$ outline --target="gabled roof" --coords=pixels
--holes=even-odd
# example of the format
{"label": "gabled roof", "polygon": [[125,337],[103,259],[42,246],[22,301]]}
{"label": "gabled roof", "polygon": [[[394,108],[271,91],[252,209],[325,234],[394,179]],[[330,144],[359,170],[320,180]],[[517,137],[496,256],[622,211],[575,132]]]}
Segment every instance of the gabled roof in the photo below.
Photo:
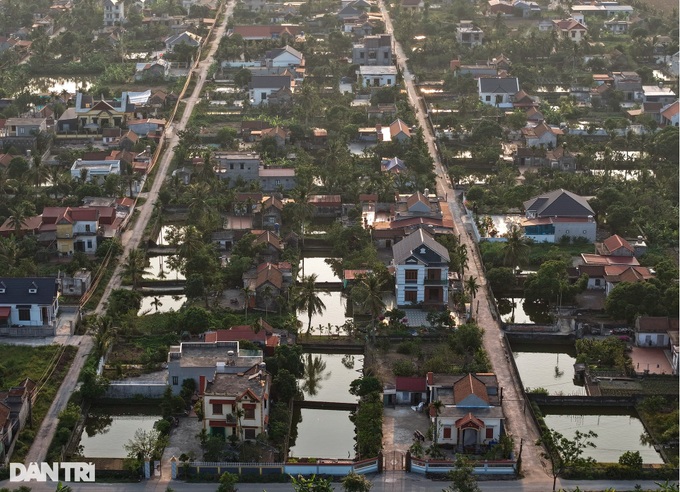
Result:
{"label": "gabled roof", "polygon": [[400,133],[402,133],[408,137],[412,136],[411,135],[409,127],[400,119],[396,119],[390,126],[390,133],[392,137],[396,136]]}
{"label": "gabled roof", "polygon": [[575,20],[570,18],[570,19],[557,20],[553,20],[553,25],[557,28],[563,31],[570,31],[574,30],[581,31],[587,31],[587,29],[584,25],[579,22]]}
{"label": "gabled roof", "polygon": [[277,198],[273,196],[269,196],[262,204],[262,209],[265,210],[271,207],[278,209],[280,211],[284,210],[283,209],[283,203]]}
{"label": "gabled roof", "polygon": [[283,48],[279,48],[272,50],[268,51],[265,56],[268,59],[274,59],[285,53],[292,55],[300,60],[302,60],[304,56],[301,52],[287,45]]}
{"label": "gabled roof", "polygon": [[489,404],[489,398],[487,392],[486,385],[475,376],[469,374],[455,382],[453,386],[454,402],[457,405],[470,396],[474,395]]}
{"label": "gabled roof", "polygon": [[585,198],[563,189],[558,189],[533,198],[523,203],[525,210],[535,211],[537,217],[555,216],[558,217],[587,217],[596,215],[593,210]]}
{"label": "gabled roof", "polygon": [[281,289],[283,282],[283,276],[280,270],[270,263],[265,263],[258,266],[255,284],[256,289],[268,283],[272,284],[275,288]]}
{"label": "gabled roof", "polygon": [[264,244],[268,244],[274,247],[279,250],[283,250],[282,242],[279,236],[274,233],[270,231],[263,231],[260,235],[256,237],[253,244],[255,245]]}
{"label": "gabled roof", "polygon": [[[51,305],[57,295],[57,285],[54,278],[38,277],[12,278],[6,277],[0,277],[0,305],[6,306],[16,304],[28,304]],[[29,289],[36,290],[36,293],[29,293]]]}
{"label": "gabled roof", "polygon": [[476,427],[477,429],[481,429],[485,427],[484,422],[477,418],[472,413],[468,413],[467,415],[455,421],[455,425],[457,428],[472,427]]}
{"label": "gabled roof", "polygon": [[431,207],[429,201],[420,191],[415,191],[417,192],[410,196],[406,201],[407,209],[411,209],[415,205],[419,203],[425,205],[431,211]]}
{"label": "gabled roof", "polygon": [[614,234],[603,241],[602,245],[605,248],[602,254],[610,254],[618,249],[623,248],[633,253],[634,249],[630,243],[620,236],[616,234]]}
{"label": "gabled roof", "polygon": [[680,103],[676,101],[664,107],[661,111],[661,115],[668,120],[670,120],[679,113]]}
{"label": "gabled roof", "polygon": [[679,322],[678,318],[659,317],[641,316],[636,319],[636,332],[659,333],[665,333],[669,331],[678,331]]}
{"label": "gabled roof", "polygon": [[401,377],[397,376],[395,381],[396,391],[419,392],[425,392],[427,388],[426,387],[426,382],[425,378],[421,377]]}
{"label": "gabled roof", "polygon": [[445,247],[436,241],[430,234],[419,228],[419,229],[413,232],[397,243],[393,245],[393,257],[396,264],[400,264],[412,255],[418,256],[419,254],[417,250],[420,246],[424,245],[442,258],[442,260],[448,262],[450,258],[448,251]]}
{"label": "gabled roof", "polygon": [[517,77],[480,77],[478,80],[479,93],[497,93],[514,95],[519,92],[519,82]]}
{"label": "gabled roof", "polygon": [[614,265],[604,266],[605,274],[605,280],[612,283],[622,282],[635,283],[648,280],[655,277],[648,267],[638,266]]}

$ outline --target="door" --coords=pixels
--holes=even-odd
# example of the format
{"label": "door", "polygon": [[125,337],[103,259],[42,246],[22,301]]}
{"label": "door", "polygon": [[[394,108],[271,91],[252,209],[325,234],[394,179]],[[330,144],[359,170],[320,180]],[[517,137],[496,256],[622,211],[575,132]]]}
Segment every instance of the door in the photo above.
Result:
{"label": "door", "polygon": [[451,427],[449,426],[445,426],[443,429],[443,439],[451,439],[452,431]]}
{"label": "door", "polygon": [[398,451],[386,452],[383,457],[384,463],[383,470],[388,471],[401,471],[405,470],[405,458],[404,454]]}
{"label": "door", "polygon": [[475,446],[477,443],[477,437],[478,431],[475,429],[468,428],[470,429],[464,429],[463,434],[463,446]]}

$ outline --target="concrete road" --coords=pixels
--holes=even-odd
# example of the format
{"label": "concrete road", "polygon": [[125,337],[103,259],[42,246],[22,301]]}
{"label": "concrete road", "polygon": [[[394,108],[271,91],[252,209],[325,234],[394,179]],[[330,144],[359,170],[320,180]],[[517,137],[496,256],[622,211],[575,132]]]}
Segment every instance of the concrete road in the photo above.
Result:
{"label": "concrete road", "polygon": [[[134,483],[88,484],[69,484],[73,492],[166,492],[168,485],[174,492],[215,492],[217,484],[192,483],[174,482],[170,483],[153,480],[148,482]],[[372,483],[371,492],[441,492],[450,482],[429,480],[419,475],[395,472],[369,476]],[[640,484],[643,490],[658,490],[654,481],[642,481],[638,482],[617,480],[605,481],[558,481],[557,490],[575,491],[577,487],[582,491],[603,491],[613,489],[619,492],[634,491],[636,484]],[[520,481],[497,481],[495,482],[480,482],[480,487],[483,492],[548,492],[552,490],[552,484],[530,484]],[[289,492],[294,490],[291,484],[273,483],[250,484],[240,483],[236,486],[239,492]],[[55,483],[48,484],[32,482],[26,485],[30,486],[33,492],[55,492]],[[19,483],[12,484],[0,481],[0,487],[18,488]],[[340,483],[334,483],[334,491],[343,491]]]}
{"label": "concrete road", "polygon": [[[509,361],[508,354],[502,340],[500,323],[492,312],[492,307],[477,245],[467,233],[464,221],[464,213],[455,197],[455,191],[452,187],[450,179],[439,157],[435,142],[435,136],[427,119],[423,100],[418,97],[413,78],[406,63],[407,58],[400,44],[395,40],[394,50],[398,64],[403,74],[404,82],[411,104],[415,109],[418,123],[423,130],[425,140],[434,162],[434,166],[437,177],[437,192],[439,196],[446,197],[453,215],[456,229],[462,243],[467,246],[469,262],[466,278],[471,276],[476,278],[480,288],[474,300],[473,313],[480,327],[484,328],[484,346],[500,385],[503,389],[503,406],[506,419],[506,431],[514,436],[516,451],[522,450],[522,471],[525,483],[537,482],[543,483],[549,478],[546,469],[546,465],[541,458],[541,448],[534,444],[540,434],[532,419],[525,412],[525,404],[522,395],[519,377],[515,374]],[[379,5],[385,20],[386,31],[393,34],[393,26],[384,3],[380,0]]]}
{"label": "concrete road", "polygon": [[[225,15],[217,29],[209,47],[207,56],[194,71],[194,76],[198,77],[193,93],[187,98],[185,110],[180,120],[173,125],[175,130],[168,140],[168,148],[162,157],[151,189],[148,193],[146,203],[139,208],[140,213],[133,227],[124,233],[122,242],[124,249],[121,258],[126,258],[130,251],[139,246],[159,192],[165,181],[174,153],[174,149],[179,140],[177,133],[185,128],[195,105],[199,99],[206,76],[220,41],[226,31],[227,22],[233,11],[235,0],[230,0],[225,6]],[[49,446],[55,434],[58,422],[58,416],[66,406],[70,397],[74,391],[82,368],[93,346],[93,340],[90,335],[80,336],[79,350],[73,363],[55,397],[28,453],[25,462],[40,462],[45,460]],[[99,304],[95,310],[95,314],[104,314],[110,292],[121,287],[122,262],[117,265],[111,280],[105,289]]]}

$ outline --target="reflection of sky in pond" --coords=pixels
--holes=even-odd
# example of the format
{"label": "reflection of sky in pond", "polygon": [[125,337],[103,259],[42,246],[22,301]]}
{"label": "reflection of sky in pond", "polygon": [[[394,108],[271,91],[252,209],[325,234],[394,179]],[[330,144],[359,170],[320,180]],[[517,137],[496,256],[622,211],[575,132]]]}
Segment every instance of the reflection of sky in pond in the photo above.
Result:
{"label": "reflection of sky in pond", "polygon": [[[352,319],[345,316],[346,306],[347,299],[343,297],[341,292],[319,292],[318,295],[321,300],[325,304],[326,308],[321,314],[316,314],[312,316],[312,334],[328,334],[327,325],[330,323],[332,327],[332,334],[336,334],[335,326],[343,325],[347,321]],[[299,311],[297,319],[301,322],[300,333],[303,334],[307,332],[309,319],[306,310],[304,311]],[[323,331],[320,331],[319,325],[323,326]]]}
{"label": "reflection of sky in pond", "polygon": [[652,446],[641,444],[640,437],[645,431],[641,421],[636,417],[629,415],[561,415],[548,414],[544,416],[546,424],[549,428],[559,432],[569,439],[573,438],[576,430],[587,431],[592,430],[599,436],[592,440],[597,448],[585,448],[583,457],[591,457],[597,461],[609,463],[617,463],[620,456],[627,451],[639,451],[643,459],[643,464],[663,463],[662,459]]}
{"label": "reflection of sky in pond", "polygon": [[311,396],[305,384],[306,377],[299,380],[299,387],[305,392],[305,401],[357,402],[357,397],[349,393],[350,383],[362,375],[363,362],[364,356],[360,354],[334,354],[306,353],[302,357],[306,367],[305,376],[309,376],[307,367],[311,359],[312,367],[317,368],[322,367],[321,374],[316,376],[317,384],[314,385],[315,395]]}
{"label": "reflection of sky in pond", "polygon": [[575,358],[565,353],[550,353],[513,351],[513,353],[523,386],[529,389],[544,388],[552,395],[585,395],[585,387],[575,385],[573,381]]}
{"label": "reflection of sky in pond", "polygon": [[[170,312],[171,311],[178,311],[186,301],[186,295],[157,295],[155,296],[143,296],[140,310],[138,311],[138,315]],[[159,302],[158,306],[154,305],[156,298]]]}
{"label": "reflection of sky in pond", "polygon": [[331,267],[325,260],[327,258],[319,257],[310,257],[308,258],[303,258],[300,263],[298,276],[301,278],[303,275],[303,271],[305,276],[309,276],[313,274],[317,274],[317,282],[321,283],[324,282],[341,282],[340,278],[336,276]]}
{"label": "reflection of sky in pond", "polygon": [[[548,307],[537,304],[524,304],[524,298],[498,298],[497,302],[501,316],[502,321],[506,323],[529,324],[549,324],[552,322]],[[514,321],[512,321],[513,317],[513,312],[511,303],[514,303]]]}
{"label": "reflection of sky in pond", "polygon": [[354,457],[354,439],[355,431],[354,424],[349,420],[350,411],[309,409],[301,408],[302,420],[298,425],[298,432],[295,444],[289,451],[290,456],[299,458],[306,457],[345,459]]}
{"label": "reflection of sky in pond", "polygon": [[87,433],[83,432],[80,443],[83,447],[83,456],[86,458],[127,458],[127,453],[123,446],[132,438],[138,429],[142,429],[146,431],[153,429],[154,423],[162,417],[158,416],[113,416],[111,425],[106,427],[106,432],[89,437]]}
{"label": "reflection of sky in pond", "polygon": [[[170,264],[174,255],[161,255],[159,256],[150,256],[148,259],[148,266],[144,278],[163,280],[181,280],[185,279],[184,275],[180,272],[171,268]],[[161,278],[161,270],[164,276],[165,277]]]}

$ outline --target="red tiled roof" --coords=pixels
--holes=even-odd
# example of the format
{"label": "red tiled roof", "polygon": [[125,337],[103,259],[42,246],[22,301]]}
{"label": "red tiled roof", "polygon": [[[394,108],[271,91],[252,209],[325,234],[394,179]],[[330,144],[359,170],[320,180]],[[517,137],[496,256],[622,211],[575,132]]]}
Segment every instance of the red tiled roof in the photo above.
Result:
{"label": "red tiled roof", "polygon": [[469,412],[466,416],[459,419],[455,422],[455,427],[460,428],[470,426],[478,427],[476,428],[480,429],[485,426],[484,422],[479,419],[470,413]]}
{"label": "red tiled roof", "polygon": [[469,374],[454,383],[453,387],[454,399],[454,403],[458,404],[470,395],[474,395],[488,403],[489,401],[485,384],[477,378],[471,374]]}
{"label": "red tiled roof", "polygon": [[626,256],[604,256],[593,254],[582,253],[581,256],[585,265],[615,265],[638,266],[639,264],[638,260],[634,257]]}
{"label": "red tiled roof", "polygon": [[426,382],[425,378],[419,377],[396,377],[396,391],[422,392],[426,392]]}
{"label": "red tiled roof", "polygon": [[603,244],[608,252],[613,252],[621,248],[623,248],[631,252],[634,252],[634,248],[630,244],[630,243],[620,236],[616,234],[614,234],[603,241]]}

